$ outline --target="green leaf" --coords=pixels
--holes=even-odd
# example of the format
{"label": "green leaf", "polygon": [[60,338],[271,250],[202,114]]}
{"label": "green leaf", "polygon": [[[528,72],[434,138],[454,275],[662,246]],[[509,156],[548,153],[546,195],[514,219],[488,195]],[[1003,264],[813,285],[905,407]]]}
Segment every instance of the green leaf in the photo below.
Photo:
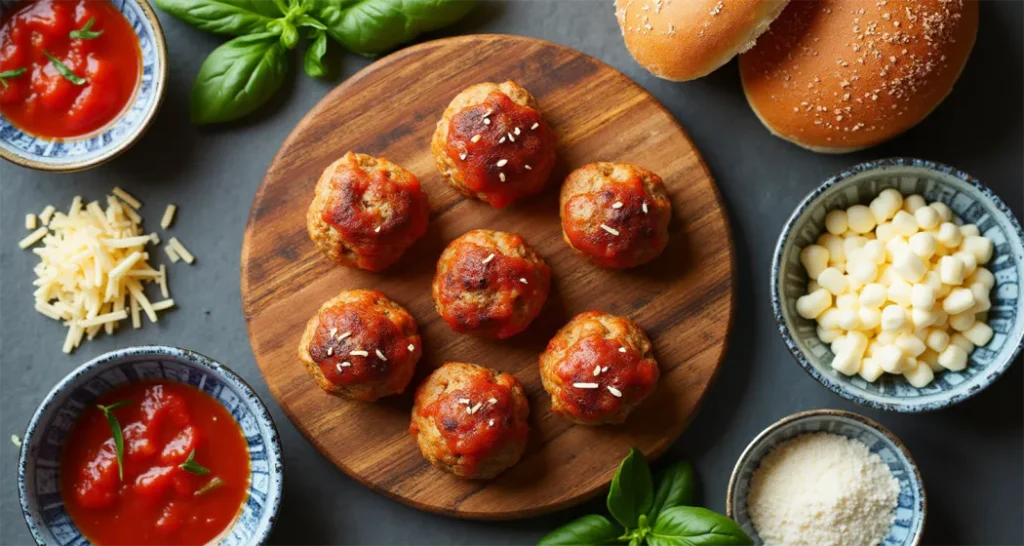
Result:
{"label": "green leaf", "polygon": [[662,511],[647,539],[650,546],[741,546],[753,544],[751,540],[734,521],[724,516],[703,508],[686,506],[676,506]]}
{"label": "green leaf", "polygon": [[207,494],[216,489],[224,485],[225,482],[219,477],[214,477],[206,484],[201,488],[195,492],[194,496],[199,496]]}
{"label": "green leaf", "polygon": [[195,452],[194,448],[190,453],[185,461],[179,465],[180,469],[199,475],[205,475],[209,473],[209,469],[194,461]]}
{"label": "green leaf", "polygon": [[72,84],[81,86],[87,83],[87,79],[78,76],[68,67],[62,62],[47,51],[43,50],[44,55],[50,60],[52,64],[60,75],[72,83]]}
{"label": "green leaf", "polygon": [[329,36],[348,50],[364,56],[377,56],[392,50],[401,44],[412,40],[422,33],[444,27],[460,19],[472,9],[474,2],[467,0],[318,0],[316,14],[318,19],[326,25]]}
{"label": "green leaf", "polygon": [[122,400],[106,406],[97,404],[97,408],[101,410],[108,422],[114,442],[116,458],[117,459],[119,480],[123,482],[123,471],[124,443],[122,430],[119,422],[113,412],[115,410],[131,403],[131,400]]}
{"label": "green leaf", "polygon": [[549,533],[539,541],[538,546],[582,546],[611,544],[615,543],[622,532],[606,518],[600,515],[586,515],[570,522]]}
{"label": "green leaf", "polygon": [[628,529],[636,528],[641,515],[647,513],[653,503],[652,484],[650,470],[641,453],[632,447],[630,452],[621,463],[612,481],[607,499],[607,507],[612,516],[622,525]]}
{"label": "green leaf", "polygon": [[326,76],[327,71],[322,61],[327,49],[327,37],[324,32],[318,31],[315,39],[309,43],[305,52],[304,61],[304,69],[307,75],[317,78],[322,78]]}
{"label": "green leaf", "polygon": [[223,122],[237,119],[252,112],[267,101],[278,89],[284,81],[288,70],[286,50],[277,36],[271,33],[263,33],[255,35],[241,37],[230,40],[213,51],[202,64],[192,89],[191,106],[191,116],[193,123],[201,124]]}
{"label": "green leaf", "polygon": [[0,83],[4,88],[8,87],[7,79],[13,78],[24,74],[28,69],[24,67],[19,67],[21,68],[17,68],[0,72]]}
{"label": "green leaf", "polygon": [[326,31],[327,29],[326,25],[314,18],[308,15],[300,15],[296,20],[295,24],[300,27],[304,27],[318,29],[316,30]]}
{"label": "green leaf", "polygon": [[160,9],[200,30],[223,35],[240,36],[266,31],[268,23],[284,15],[275,4],[267,0],[154,0]]}
{"label": "green leaf", "polygon": [[665,509],[683,505],[691,505],[693,497],[694,477],[694,471],[692,465],[686,461],[680,461],[665,469],[659,476],[658,485],[651,508],[647,513],[648,520],[655,521],[659,513]]}
{"label": "green leaf", "polygon": [[90,31],[95,22],[95,17],[91,17],[80,30],[72,30],[69,34],[71,39],[78,39],[89,40],[94,39],[103,34],[103,30],[95,31]]}

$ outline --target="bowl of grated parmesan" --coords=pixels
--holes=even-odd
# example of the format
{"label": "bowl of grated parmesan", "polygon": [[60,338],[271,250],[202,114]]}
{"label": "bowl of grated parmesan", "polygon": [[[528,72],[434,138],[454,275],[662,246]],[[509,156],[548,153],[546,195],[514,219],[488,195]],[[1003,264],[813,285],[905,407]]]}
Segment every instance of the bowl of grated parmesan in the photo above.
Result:
{"label": "bowl of grated parmesan", "polygon": [[876,422],[854,413],[838,410],[823,409],[802,412],[787,417],[766,428],[747,447],[735,465],[727,490],[726,515],[734,519],[757,544],[796,546],[915,546],[920,543],[926,517],[926,497],[922,478],[908,450],[892,433]]}

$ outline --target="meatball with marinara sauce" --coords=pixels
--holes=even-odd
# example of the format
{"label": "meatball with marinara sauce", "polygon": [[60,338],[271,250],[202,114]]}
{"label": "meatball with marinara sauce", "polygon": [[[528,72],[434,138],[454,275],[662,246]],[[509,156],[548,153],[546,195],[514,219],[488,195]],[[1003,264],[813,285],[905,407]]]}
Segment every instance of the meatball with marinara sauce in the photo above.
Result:
{"label": "meatball with marinara sauce", "polygon": [[479,479],[493,478],[516,463],[523,453],[528,437],[528,402],[519,381],[512,375],[495,371],[475,364],[448,362],[433,372],[417,389],[409,432],[415,436],[422,454],[435,466],[462,478]]}
{"label": "meatball with marinara sauce", "polygon": [[457,95],[445,110],[432,139],[431,148],[436,165],[442,176],[452,187],[465,196],[486,202],[500,209],[522,197],[542,191],[556,162],[556,136],[542,117],[535,99],[528,91],[510,80],[500,84],[483,83],[472,86]]}
{"label": "meatball with marinara sauce", "polygon": [[307,324],[298,349],[299,358],[321,388],[330,393],[346,398],[372,402],[380,397],[403,392],[411,378],[422,351],[421,341],[415,320],[403,307],[388,298],[382,292],[371,290],[353,290],[343,292],[325,303]]}
{"label": "meatball with marinara sauce", "polygon": [[311,239],[322,253],[330,259],[341,264],[371,271],[384,270],[398,260],[404,251],[426,232],[429,216],[429,203],[416,176],[384,158],[377,158],[363,154],[349,152],[326,168],[316,186],[314,198],[307,212],[307,230]]}
{"label": "meatball with marinara sauce", "polygon": [[598,266],[610,268],[627,268],[647,263],[661,254],[669,240],[668,228],[671,215],[671,204],[661,178],[652,172],[630,164],[600,162],[584,166],[570,173],[562,187],[560,197],[560,211],[564,240],[576,251],[586,256]]}
{"label": "meatball with marinara sauce", "polygon": [[550,269],[539,255],[519,235],[489,230],[472,230],[450,243],[439,259],[432,287],[435,309],[454,331],[490,338],[504,339],[523,331],[539,313],[547,297],[550,285]]}
{"label": "meatball with marinara sauce", "polygon": [[544,388],[551,396],[553,411],[576,423],[587,425],[599,425],[609,423],[620,423],[654,390],[660,374],[649,339],[637,324],[626,318],[594,311],[578,314],[556,334],[540,357],[540,372]]}

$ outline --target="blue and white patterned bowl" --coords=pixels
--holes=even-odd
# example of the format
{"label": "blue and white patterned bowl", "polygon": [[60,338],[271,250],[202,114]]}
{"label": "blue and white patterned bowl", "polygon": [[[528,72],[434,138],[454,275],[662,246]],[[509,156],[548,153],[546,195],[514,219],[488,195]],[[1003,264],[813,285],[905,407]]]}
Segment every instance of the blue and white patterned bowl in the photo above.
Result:
{"label": "blue and white patterned bowl", "polygon": [[60,493],[60,456],[69,431],[83,409],[105,392],[123,383],[143,379],[167,379],[195,386],[223,404],[238,422],[248,442],[251,469],[248,496],[237,519],[217,543],[221,546],[253,546],[265,543],[275,521],[282,497],[283,475],[282,453],[277,430],[264,404],[245,381],[225,366],[193,351],[173,347],[145,346],[117,350],[93,359],[66,376],[45,398],[31,419],[23,441],[18,468],[18,485],[22,511],[32,536],[39,545],[83,546],[89,543],[76,527],[65,510]]}
{"label": "blue and white patterned bowl", "polygon": [[[21,130],[0,115],[0,157],[19,165],[39,170],[62,172],[80,171],[105,163],[130,148],[144,133],[155,117],[163,98],[167,76],[167,57],[165,40],[159,21],[147,0],[109,0],[125,17],[134,30],[139,40],[141,56],[141,78],[132,103],[112,122],[97,132],[71,139],[49,139],[32,135]],[[22,0],[0,0],[0,16],[15,8]]]}
{"label": "blue and white patterned bowl", "polygon": [[926,517],[926,497],[922,478],[912,457],[900,440],[878,423],[857,414],[840,410],[822,409],[793,414],[771,425],[754,438],[741,455],[735,466],[728,485],[726,505],[726,514],[737,522],[758,546],[763,543],[748,515],[748,496],[751,478],[765,456],[780,444],[801,434],[823,432],[855,439],[865,444],[870,452],[878,454],[897,480],[900,488],[894,522],[881,546],[915,546],[920,543]]}
{"label": "blue and white patterned bowl", "polygon": [[[889,411],[912,412],[935,410],[960,402],[976,394],[992,383],[1011,365],[1024,344],[1024,303],[1020,285],[1024,277],[1024,233],[1008,207],[992,192],[969,175],[951,167],[917,159],[893,158],[860,164],[829,179],[805,198],[784,226],[775,250],[771,276],[772,309],[778,329],[787,347],[804,370],[834,393],[862,405]],[[869,202],[885,188],[895,188],[906,195],[921,194],[928,202],[943,201],[966,223],[975,223],[983,235],[995,241],[993,258],[986,266],[995,276],[988,321],[995,334],[987,346],[977,348],[970,354],[969,365],[962,372],[940,371],[932,383],[921,389],[913,387],[901,376],[885,374],[874,383],[869,383],[858,376],[848,377],[831,368],[832,354],[829,347],[817,338],[815,321],[802,318],[795,310],[796,300],[806,293],[808,278],[799,258],[800,249],[814,242],[824,231],[824,217],[827,212]]]}

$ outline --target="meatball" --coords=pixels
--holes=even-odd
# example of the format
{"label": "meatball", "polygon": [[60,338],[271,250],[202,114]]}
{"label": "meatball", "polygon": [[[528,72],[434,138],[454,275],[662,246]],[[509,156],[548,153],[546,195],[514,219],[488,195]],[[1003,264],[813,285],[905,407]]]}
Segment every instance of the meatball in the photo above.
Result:
{"label": "meatball", "polygon": [[439,468],[462,478],[481,479],[493,478],[517,462],[524,451],[529,431],[527,421],[529,410],[528,402],[520,383],[514,376],[469,363],[448,362],[433,372],[417,389],[409,432],[414,435],[424,457]]}
{"label": "meatball", "polygon": [[316,186],[314,198],[307,212],[307,229],[310,237],[321,252],[330,259],[344,265],[372,271],[381,271],[397,261],[405,250],[426,232],[429,215],[429,204],[416,176],[384,158],[375,158],[368,155],[349,152],[325,169]]}
{"label": "meatball", "polygon": [[663,251],[669,240],[668,227],[671,216],[671,204],[661,178],[652,172],[629,164],[600,162],[584,166],[570,173],[562,187],[560,197],[560,211],[564,239],[573,249],[586,256],[598,266],[612,268],[627,268],[650,262]]}
{"label": "meatball", "polygon": [[432,287],[435,308],[442,318],[457,332],[474,334],[482,337],[504,339],[523,331],[539,313],[547,297],[550,285],[550,269],[543,260],[519,235],[489,230],[472,230],[450,243],[439,259]]}
{"label": "meatball", "polygon": [[641,403],[654,389],[660,374],[657,362],[653,356],[651,343],[640,327],[629,319],[591,310],[576,316],[556,334],[540,357],[540,372],[544,388],[551,396],[553,410],[573,422],[586,425],[597,425],[623,422],[631,411]]}
{"label": "meatball", "polygon": [[452,187],[465,196],[486,202],[500,209],[520,198],[542,190],[556,162],[556,136],[540,115],[535,98],[527,91],[510,80],[501,84],[483,83],[469,87],[454,98],[445,111],[432,138],[431,147],[436,165],[442,176]]}
{"label": "meatball", "polygon": [[314,317],[308,322],[298,349],[299,358],[321,388],[330,393],[355,400],[372,401],[384,396],[403,392],[411,378],[422,349],[415,320],[405,309],[378,291],[370,290],[345,291],[323,304]]}

